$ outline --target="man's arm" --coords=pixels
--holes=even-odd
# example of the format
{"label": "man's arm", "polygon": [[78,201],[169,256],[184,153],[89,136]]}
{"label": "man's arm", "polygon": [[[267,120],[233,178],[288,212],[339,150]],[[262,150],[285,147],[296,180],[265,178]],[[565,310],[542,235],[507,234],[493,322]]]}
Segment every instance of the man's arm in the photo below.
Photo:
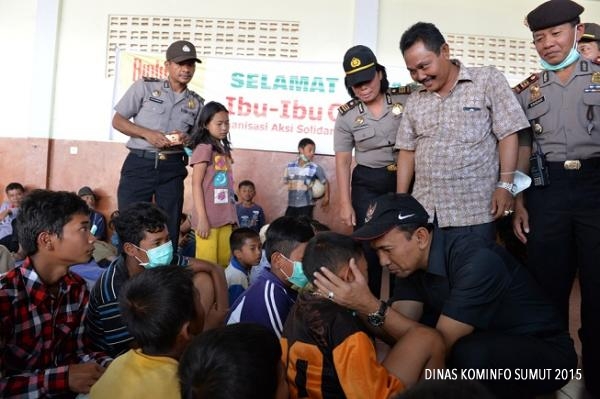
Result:
{"label": "man's arm", "polygon": [[165,148],[172,144],[163,133],[137,125],[117,112],[115,112],[112,122],[112,126],[117,130],[126,135],[132,137],[144,139],[157,148]]}
{"label": "man's arm", "polygon": [[397,300],[399,301],[394,301],[391,305],[392,308],[398,312],[412,320],[416,321],[420,320],[423,313],[423,303],[421,302],[410,300]]}
{"label": "man's arm", "polygon": [[[518,147],[518,138],[517,134],[510,134],[499,141],[500,177],[500,182],[513,183],[514,173],[517,167]],[[496,188],[492,196],[490,211],[495,219],[503,216],[505,211],[513,211],[513,197],[511,192],[503,188]]]}
{"label": "man's arm", "polygon": [[415,163],[415,151],[403,150],[401,149],[398,154],[397,167],[397,184],[396,193],[408,193],[414,175]]}
{"label": "man's arm", "polygon": [[[528,234],[530,230],[528,220],[528,214],[523,193],[524,192],[520,192],[515,199],[515,213],[513,217],[513,232],[522,243],[526,243],[527,239],[526,234]],[[518,169],[524,173],[529,174],[530,172],[530,159],[532,152],[530,133],[530,130],[522,130],[518,135],[519,146],[518,151],[518,158],[517,165]]]}
{"label": "man's arm", "polygon": [[[333,301],[341,305],[357,312],[362,316],[375,312],[379,309],[381,302],[371,293],[366,280],[356,265],[355,261],[351,259],[349,266],[354,276],[354,281],[345,281],[341,279],[332,272],[325,268],[321,268],[320,271],[315,273],[315,279],[314,283],[317,287],[322,295],[326,297],[330,297],[329,293],[333,293]],[[420,325],[419,323],[406,317],[392,308],[388,308],[384,322],[382,327],[385,333],[397,340],[403,336],[410,328]]]}
{"label": "man's arm", "polygon": [[467,335],[473,332],[474,327],[468,324],[455,320],[444,315],[440,315],[436,328],[441,334],[443,338],[445,344],[446,350],[446,355],[448,355],[456,341],[462,337]]}

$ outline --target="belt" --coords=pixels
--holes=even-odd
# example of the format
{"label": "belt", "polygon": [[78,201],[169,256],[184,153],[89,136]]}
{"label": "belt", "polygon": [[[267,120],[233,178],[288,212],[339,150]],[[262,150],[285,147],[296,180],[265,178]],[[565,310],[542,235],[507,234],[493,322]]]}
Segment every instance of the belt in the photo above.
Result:
{"label": "belt", "polygon": [[369,169],[380,170],[384,169],[389,172],[396,172],[397,170],[397,165],[395,164],[391,164],[384,167],[374,168],[358,164],[357,167],[365,168]]}
{"label": "belt", "polygon": [[156,160],[165,160],[171,157],[177,157],[181,158],[184,153],[183,151],[155,151],[136,149],[130,149],[130,153],[131,153],[141,158]]}
{"label": "belt", "polygon": [[600,157],[593,158],[578,160],[567,160],[563,162],[547,162],[548,168],[551,170],[563,170],[574,171],[590,169],[596,168],[600,167]]}

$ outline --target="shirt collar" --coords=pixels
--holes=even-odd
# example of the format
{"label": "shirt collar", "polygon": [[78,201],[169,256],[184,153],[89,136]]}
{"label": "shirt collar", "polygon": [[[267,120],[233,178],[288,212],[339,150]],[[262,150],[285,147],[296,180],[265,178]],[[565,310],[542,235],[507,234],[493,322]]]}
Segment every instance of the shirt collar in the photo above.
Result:
{"label": "shirt collar", "polygon": [[[21,267],[21,270],[26,293],[31,300],[31,306],[34,307],[44,302],[49,298],[53,297],[46,284],[41,279],[34,267],[31,258],[27,257]],[[72,276],[70,271],[57,282],[59,289],[59,295],[66,293],[75,285],[81,284],[81,281],[79,281]]]}
{"label": "shirt collar", "polygon": [[446,239],[443,231],[436,226],[432,232],[432,241],[429,252],[429,257],[428,266],[426,272],[432,274],[447,277],[446,265],[445,246]]}
{"label": "shirt collar", "polygon": [[247,275],[249,274],[249,270],[248,270],[239,262],[235,256],[232,256],[230,262],[231,265],[236,269],[241,271],[245,274]]}

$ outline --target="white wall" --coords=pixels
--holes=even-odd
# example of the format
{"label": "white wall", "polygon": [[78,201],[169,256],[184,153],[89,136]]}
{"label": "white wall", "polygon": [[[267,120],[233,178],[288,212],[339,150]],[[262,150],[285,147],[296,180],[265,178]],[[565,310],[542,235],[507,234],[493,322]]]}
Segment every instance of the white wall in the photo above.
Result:
{"label": "white wall", "polygon": [[0,0],[0,48],[2,60],[0,64],[1,87],[0,102],[0,119],[2,124],[0,128],[0,136],[9,137],[27,137],[31,130],[31,119],[35,117],[35,110],[31,106],[31,82],[34,69],[33,60],[33,40],[35,20],[35,0]]}
{"label": "white wall", "polygon": [[[301,21],[301,60],[311,60],[340,62],[346,49],[354,44],[355,36],[368,35],[373,30],[360,24],[377,24],[372,15],[355,15],[355,3],[360,10],[374,0],[312,0],[295,1],[275,0],[233,1],[179,0],[172,2],[161,0],[106,0],[102,1],[54,0],[60,4],[54,92],[48,100],[52,105],[52,119],[48,127],[52,138],[107,141],[111,115],[113,80],[105,78],[105,60],[108,14],[184,16],[292,20]],[[465,0],[379,0],[379,32],[375,51],[381,64],[405,66],[397,46],[402,32],[415,22],[422,20],[435,23],[443,33],[456,33],[529,38],[531,32],[522,24],[526,13],[542,2],[537,0],[504,0],[500,2]],[[31,119],[36,117],[36,110],[31,108],[36,91],[31,85],[33,74],[37,72],[33,61],[35,22],[38,0],[0,0],[0,47],[4,55],[0,70],[3,78],[0,105],[3,125],[0,129],[0,137],[32,137],[40,133],[32,131]],[[584,21],[600,21],[600,1],[580,0],[586,10],[582,17]],[[408,75],[390,78],[408,84]],[[372,37],[365,37],[367,41],[372,42]]]}

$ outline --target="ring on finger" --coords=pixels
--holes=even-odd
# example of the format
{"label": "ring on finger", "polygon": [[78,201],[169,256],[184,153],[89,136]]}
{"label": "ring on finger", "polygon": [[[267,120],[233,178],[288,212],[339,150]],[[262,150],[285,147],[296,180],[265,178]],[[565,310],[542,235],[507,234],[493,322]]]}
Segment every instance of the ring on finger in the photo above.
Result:
{"label": "ring on finger", "polygon": [[333,300],[335,295],[334,294],[332,291],[329,291],[327,295],[327,296],[329,300]]}

